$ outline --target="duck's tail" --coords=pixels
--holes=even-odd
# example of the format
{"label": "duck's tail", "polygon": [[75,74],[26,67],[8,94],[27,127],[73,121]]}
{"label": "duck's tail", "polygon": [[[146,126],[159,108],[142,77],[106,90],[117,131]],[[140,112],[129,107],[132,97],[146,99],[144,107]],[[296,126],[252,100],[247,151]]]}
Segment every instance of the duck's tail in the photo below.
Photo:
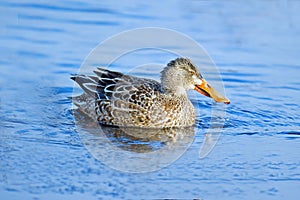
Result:
{"label": "duck's tail", "polygon": [[113,91],[116,85],[119,81],[123,81],[124,74],[100,68],[97,68],[97,69],[93,71],[96,75],[75,75],[71,76],[71,79],[75,81],[88,95],[97,99],[110,99]]}

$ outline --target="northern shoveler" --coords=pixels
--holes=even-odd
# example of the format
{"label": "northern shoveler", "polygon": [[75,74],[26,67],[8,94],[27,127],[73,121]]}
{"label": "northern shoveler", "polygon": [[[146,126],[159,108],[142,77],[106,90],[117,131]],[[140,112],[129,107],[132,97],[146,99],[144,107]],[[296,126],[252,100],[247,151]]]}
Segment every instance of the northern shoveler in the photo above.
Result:
{"label": "northern shoveler", "polygon": [[206,81],[199,72],[196,66],[188,58],[178,58],[170,61],[161,73],[161,83],[154,80],[126,75],[119,72],[111,71],[106,69],[98,68],[94,71],[95,75],[76,75],[71,78],[83,89],[85,93],[79,96],[73,98],[73,103],[83,112],[102,124],[108,125],[128,127],[161,128],[172,127],[182,127],[194,125],[196,116],[194,107],[188,98],[186,90],[195,90],[204,95],[212,98],[217,102],[230,103],[229,99],[221,95],[210,85]]}

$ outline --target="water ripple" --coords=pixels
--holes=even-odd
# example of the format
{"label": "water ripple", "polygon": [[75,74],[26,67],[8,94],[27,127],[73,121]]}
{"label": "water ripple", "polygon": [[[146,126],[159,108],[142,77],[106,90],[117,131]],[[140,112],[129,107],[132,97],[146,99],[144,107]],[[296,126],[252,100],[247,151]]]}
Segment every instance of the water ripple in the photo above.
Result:
{"label": "water ripple", "polygon": [[8,25],[7,28],[9,28],[19,30],[29,30],[35,32],[52,32],[59,33],[64,32],[64,30],[60,28],[55,28],[43,27],[31,26],[25,25],[27,26],[17,25]]}
{"label": "water ripple", "polygon": [[16,52],[18,53],[17,54],[21,56],[35,58],[48,58],[49,56],[49,55],[41,53],[29,51],[24,50],[20,50]]}
{"label": "water ripple", "polygon": [[25,8],[33,8],[39,10],[49,10],[57,12],[77,12],[96,13],[104,13],[115,14],[115,11],[110,9],[104,8],[95,8],[89,7],[91,8],[79,7],[70,7],[54,5],[45,4],[31,3],[9,3],[8,2],[9,6]]}

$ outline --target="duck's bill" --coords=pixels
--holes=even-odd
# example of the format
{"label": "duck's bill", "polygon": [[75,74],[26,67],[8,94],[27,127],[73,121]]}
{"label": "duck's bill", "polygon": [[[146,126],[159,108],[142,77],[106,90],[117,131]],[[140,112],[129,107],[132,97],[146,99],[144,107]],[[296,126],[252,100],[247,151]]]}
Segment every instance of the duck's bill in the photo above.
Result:
{"label": "duck's bill", "polygon": [[203,95],[214,99],[217,102],[222,102],[226,104],[230,104],[230,100],[228,99],[224,96],[218,93],[213,87],[208,84],[206,80],[202,79],[202,84],[200,85],[196,85],[194,89]]}

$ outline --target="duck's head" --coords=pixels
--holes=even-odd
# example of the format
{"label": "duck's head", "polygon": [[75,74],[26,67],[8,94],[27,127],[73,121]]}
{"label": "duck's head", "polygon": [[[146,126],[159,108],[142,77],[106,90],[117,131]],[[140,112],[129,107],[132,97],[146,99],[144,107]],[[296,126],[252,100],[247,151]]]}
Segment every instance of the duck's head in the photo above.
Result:
{"label": "duck's head", "polygon": [[185,95],[187,90],[195,90],[204,95],[208,97],[212,98],[217,102],[222,102],[226,104],[230,104],[230,100],[224,96],[220,94],[205,80],[199,72],[197,68],[189,59],[185,58],[177,58],[177,59],[170,61],[166,67],[165,67],[161,73],[161,81],[163,89],[166,93],[169,93],[175,95]]}

